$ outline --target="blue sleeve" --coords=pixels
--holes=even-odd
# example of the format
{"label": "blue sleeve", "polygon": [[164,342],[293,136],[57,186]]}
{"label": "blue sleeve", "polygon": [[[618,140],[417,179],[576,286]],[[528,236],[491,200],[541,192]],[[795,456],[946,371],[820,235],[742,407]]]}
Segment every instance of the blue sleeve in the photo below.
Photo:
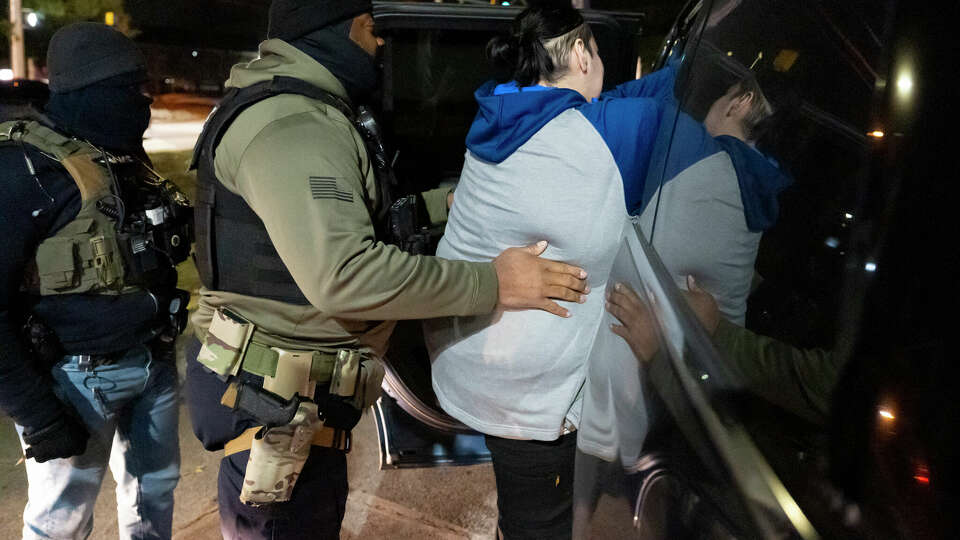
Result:
{"label": "blue sleeve", "polygon": [[644,180],[657,134],[659,121],[659,109],[655,100],[640,98],[626,98],[624,99],[610,99],[583,105],[578,109],[600,134],[611,152],[620,172],[624,186],[626,211],[632,211],[640,205],[644,190]]}
{"label": "blue sleeve", "polygon": [[634,97],[651,98],[657,101],[662,102],[673,100],[673,89],[676,76],[676,68],[669,64],[657,71],[644,76],[639,79],[624,83],[609,91],[605,92],[600,96],[600,100],[615,98]]}

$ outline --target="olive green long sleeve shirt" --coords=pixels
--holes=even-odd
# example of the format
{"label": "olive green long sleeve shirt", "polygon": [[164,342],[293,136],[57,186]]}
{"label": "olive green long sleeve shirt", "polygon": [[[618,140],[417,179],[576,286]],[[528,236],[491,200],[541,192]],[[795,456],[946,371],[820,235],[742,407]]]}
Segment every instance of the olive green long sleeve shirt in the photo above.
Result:
{"label": "olive green long sleeve shirt", "polygon": [[[199,308],[193,320],[202,336],[215,308],[226,305],[258,326],[276,346],[301,347],[306,344],[336,346],[360,344],[382,355],[392,328],[391,320],[473,315],[492,311],[497,299],[497,277],[492,265],[410,255],[376,238],[371,217],[379,207],[374,170],[360,135],[341,111],[301,95],[277,95],[250,106],[233,121],[218,146],[214,163],[217,177],[228,190],[242,197],[262,221],[274,246],[310,305],[303,306],[202,288]],[[298,78],[340,96],[347,95],[340,82],[325,68],[303,52],[280,40],[269,40],[261,44],[260,57],[249,64],[234,66],[226,86],[245,87],[280,75]],[[444,217],[446,210],[431,208],[431,218]],[[445,196],[425,197],[429,201],[445,201]],[[323,182],[323,190],[314,189],[316,182]]]}
{"label": "olive green long sleeve shirt", "polygon": [[722,318],[712,339],[715,345],[747,389],[765,399],[809,420],[822,423],[829,413],[832,394],[843,366],[836,356],[831,351],[820,349],[800,349],[768,337],[756,334]]}

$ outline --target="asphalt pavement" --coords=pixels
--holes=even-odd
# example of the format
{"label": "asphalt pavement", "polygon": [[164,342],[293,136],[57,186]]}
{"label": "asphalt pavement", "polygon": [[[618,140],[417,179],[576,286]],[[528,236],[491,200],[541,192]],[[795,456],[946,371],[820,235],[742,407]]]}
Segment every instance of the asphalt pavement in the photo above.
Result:
{"label": "asphalt pavement", "polygon": [[[416,540],[427,539],[481,539],[494,537],[496,514],[496,497],[492,470],[489,465],[410,470],[378,470],[379,459],[375,425],[371,414],[366,413],[354,433],[354,448],[348,456],[350,490],[341,538]],[[193,436],[185,408],[181,407],[180,441],[181,455],[181,478],[175,493],[174,540],[204,540],[220,538],[217,510],[217,471],[222,452],[206,452]],[[27,490],[25,471],[17,438],[11,420],[2,418],[0,425],[0,539],[19,538]],[[118,538],[113,479],[107,473],[95,508],[92,540]]]}

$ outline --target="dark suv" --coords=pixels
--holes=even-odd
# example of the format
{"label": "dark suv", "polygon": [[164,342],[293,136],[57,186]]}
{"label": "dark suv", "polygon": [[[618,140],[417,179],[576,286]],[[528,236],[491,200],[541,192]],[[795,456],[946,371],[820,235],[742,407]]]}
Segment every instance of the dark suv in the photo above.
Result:
{"label": "dark suv", "polygon": [[[637,380],[642,399],[611,408],[584,404],[580,441],[622,431],[641,435],[642,444],[613,436],[614,461],[586,451],[578,455],[581,478],[576,501],[583,506],[576,529],[586,536],[668,538],[956,538],[957,403],[950,395],[957,370],[947,348],[955,284],[929,278],[928,272],[955,267],[957,260],[947,185],[958,173],[948,147],[957,101],[946,93],[952,65],[941,46],[950,40],[946,23],[957,14],[896,2],[705,0],[687,4],[665,43],[659,65],[677,71],[672,99],[678,106],[662,120],[658,150],[669,158],[690,149],[681,127],[702,121],[733,85],[751,78],[773,105],[764,133],[745,152],[759,152],[794,180],[779,196],[775,223],[761,235],[744,328],[726,324],[723,337],[707,334],[674,283],[678,268],[665,268],[657,251],[673,225],[662,216],[683,214],[682,200],[652,196],[653,224],[643,225],[632,255],[641,276],[631,284],[647,298],[660,332],[662,354],[638,370],[614,371],[607,380],[587,380],[588,387],[616,389]],[[651,189],[663,194],[672,174],[651,168],[647,177],[664,179]],[[589,361],[595,365],[608,360],[597,348]]]}
{"label": "dark suv", "polygon": [[[581,438],[624,429],[642,435],[630,444],[612,439],[612,458],[583,452],[577,455],[576,537],[704,538],[955,538],[956,532],[957,401],[951,392],[955,375],[946,338],[956,317],[940,313],[954,309],[957,259],[953,205],[945,186],[958,177],[951,147],[958,112],[950,81],[954,62],[948,50],[956,9],[892,2],[698,0],[684,7],[664,44],[658,66],[676,69],[672,111],[661,120],[658,151],[668,158],[688,144],[675,130],[682,116],[699,123],[732,82],[753,77],[773,104],[775,124],[766,137],[750,143],[794,181],[779,197],[775,223],[763,233],[756,256],[744,327],[727,327],[740,338],[738,349],[713,340],[701,325],[656,251],[658,217],[670,210],[655,194],[663,185],[648,186],[655,221],[624,247],[633,285],[649,303],[661,337],[661,352],[651,363],[605,374],[611,380],[587,380],[587,386],[616,388],[631,380],[641,392],[632,402],[605,409],[584,405]],[[483,43],[518,13],[513,8],[378,4],[374,10],[378,28],[386,39],[383,108],[400,153],[399,170],[410,191],[456,180],[462,163],[464,136],[476,109],[471,92],[491,75],[482,59]],[[437,408],[417,322],[399,324],[387,360],[386,394],[376,408],[383,465],[408,466],[474,462],[487,458],[481,440]],[[607,67],[607,85],[631,79],[642,16],[587,11]],[[589,363],[604,364],[604,351],[597,348]],[[647,179],[666,176],[652,167]]]}

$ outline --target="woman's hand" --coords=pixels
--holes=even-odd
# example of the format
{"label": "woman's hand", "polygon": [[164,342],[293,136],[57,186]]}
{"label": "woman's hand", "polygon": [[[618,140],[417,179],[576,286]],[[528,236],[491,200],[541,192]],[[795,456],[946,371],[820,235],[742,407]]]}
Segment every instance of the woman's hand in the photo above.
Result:
{"label": "woman's hand", "polygon": [[620,321],[621,325],[611,324],[611,330],[626,341],[637,358],[642,362],[650,361],[660,347],[655,321],[649,309],[634,291],[628,286],[618,282],[608,294],[606,309]]}
{"label": "woman's hand", "polygon": [[[649,361],[656,353],[660,346],[655,319],[647,306],[629,286],[618,282],[608,294],[606,309],[620,321],[621,325],[613,324],[610,329],[625,340],[640,361]],[[720,318],[717,302],[712,295],[700,287],[692,276],[688,276],[687,281],[688,291],[680,291],[700,322],[711,336],[716,331]]]}

